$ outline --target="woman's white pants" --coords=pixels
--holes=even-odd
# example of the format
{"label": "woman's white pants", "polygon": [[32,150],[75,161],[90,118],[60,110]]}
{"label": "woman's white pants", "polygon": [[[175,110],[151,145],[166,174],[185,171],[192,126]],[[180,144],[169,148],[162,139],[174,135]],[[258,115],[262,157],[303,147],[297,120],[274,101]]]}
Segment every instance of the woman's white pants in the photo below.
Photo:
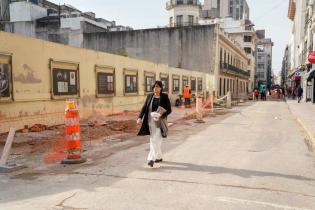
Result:
{"label": "woman's white pants", "polygon": [[152,132],[151,131],[150,140],[150,152],[149,152],[147,160],[150,161],[150,160],[155,161],[157,159],[162,159],[162,152],[161,148],[162,144],[162,136],[160,127],[155,129],[151,129],[155,131],[154,133]]}

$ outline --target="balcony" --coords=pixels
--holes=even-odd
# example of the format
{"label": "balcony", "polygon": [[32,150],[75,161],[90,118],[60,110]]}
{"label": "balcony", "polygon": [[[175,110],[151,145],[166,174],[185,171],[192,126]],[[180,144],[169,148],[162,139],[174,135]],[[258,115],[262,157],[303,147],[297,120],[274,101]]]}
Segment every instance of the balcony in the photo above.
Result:
{"label": "balcony", "polygon": [[201,24],[194,22],[179,22],[177,23],[173,23],[168,26],[171,27],[178,27],[193,26],[197,26]]}
{"label": "balcony", "polygon": [[250,77],[250,73],[249,71],[245,71],[239,68],[234,66],[227,63],[221,63],[220,66],[221,69],[224,69],[229,71],[229,72],[238,74],[243,76]]}
{"label": "balcony", "polygon": [[169,0],[166,4],[166,9],[168,10],[172,9],[176,6],[181,5],[187,5],[196,6],[201,8],[201,4],[199,0]]}

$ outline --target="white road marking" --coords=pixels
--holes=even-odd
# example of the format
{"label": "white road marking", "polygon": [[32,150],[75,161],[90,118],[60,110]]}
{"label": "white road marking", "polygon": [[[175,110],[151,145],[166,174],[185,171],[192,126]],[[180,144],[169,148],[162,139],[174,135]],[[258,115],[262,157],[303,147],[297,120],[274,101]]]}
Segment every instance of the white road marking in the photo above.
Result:
{"label": "white road marking", "polygon": [[256,204],[261,205],[267,207],[272,207],[276,209],[293,210],[310,210],[312,209],[301,208],[289,206],[281,205],[273,203],[264,202],[251,200],[246,200],[234,198],[226,197],[216,197],[215,200],[223,202],[237,203],[248,204]]}

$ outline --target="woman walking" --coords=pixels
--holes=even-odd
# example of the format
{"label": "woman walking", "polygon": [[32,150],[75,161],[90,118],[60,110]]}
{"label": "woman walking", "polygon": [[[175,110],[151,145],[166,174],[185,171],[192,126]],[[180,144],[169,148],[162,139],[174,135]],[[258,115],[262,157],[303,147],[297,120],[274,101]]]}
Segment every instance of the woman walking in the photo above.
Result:
{"label": "woman walking", "polygon": [[147,158],[149,166],[153,167],[154,163],[163,161],[162,157],[162,153],[161,149],[162,139],[167,137],[167,123],[166,121],[167,117],[171,112],[171,106],[170,101],[167,94],[163,93],[163,86],[161,81],[156,81],[152,87],[153,93],[149,94],[148,95],[137,120],[137,124],[143,123],[138,134],[141,136],[146,135],[150,135],[150,151]]}

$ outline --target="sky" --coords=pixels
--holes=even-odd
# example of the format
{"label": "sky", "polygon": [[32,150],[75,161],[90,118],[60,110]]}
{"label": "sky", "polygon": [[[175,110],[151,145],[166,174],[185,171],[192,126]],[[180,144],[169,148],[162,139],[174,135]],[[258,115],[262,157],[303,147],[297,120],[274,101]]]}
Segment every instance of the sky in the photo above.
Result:
{"label": "sky", "polygon": [[[122,25],[129,26],[135,29],[152,28],[167,26],[168,20],[168,14],[165,8],[167,0],[88,0],[49,0],[58,4],[69,4],[84,12],[91,11],[95,13],[97,17],[100,17],[110,21],[115,20],[117,25]],[[274,43],[273,52],[273,69],[276,75],[281,71],[282,60],[285,47],[288,42],[291,29],[293,23],[287,18],[288,4],[289,0],[247,0],[250,10],[250,18],[255,25],[255,29],[266,29],[266,38],[271,38]]]}

